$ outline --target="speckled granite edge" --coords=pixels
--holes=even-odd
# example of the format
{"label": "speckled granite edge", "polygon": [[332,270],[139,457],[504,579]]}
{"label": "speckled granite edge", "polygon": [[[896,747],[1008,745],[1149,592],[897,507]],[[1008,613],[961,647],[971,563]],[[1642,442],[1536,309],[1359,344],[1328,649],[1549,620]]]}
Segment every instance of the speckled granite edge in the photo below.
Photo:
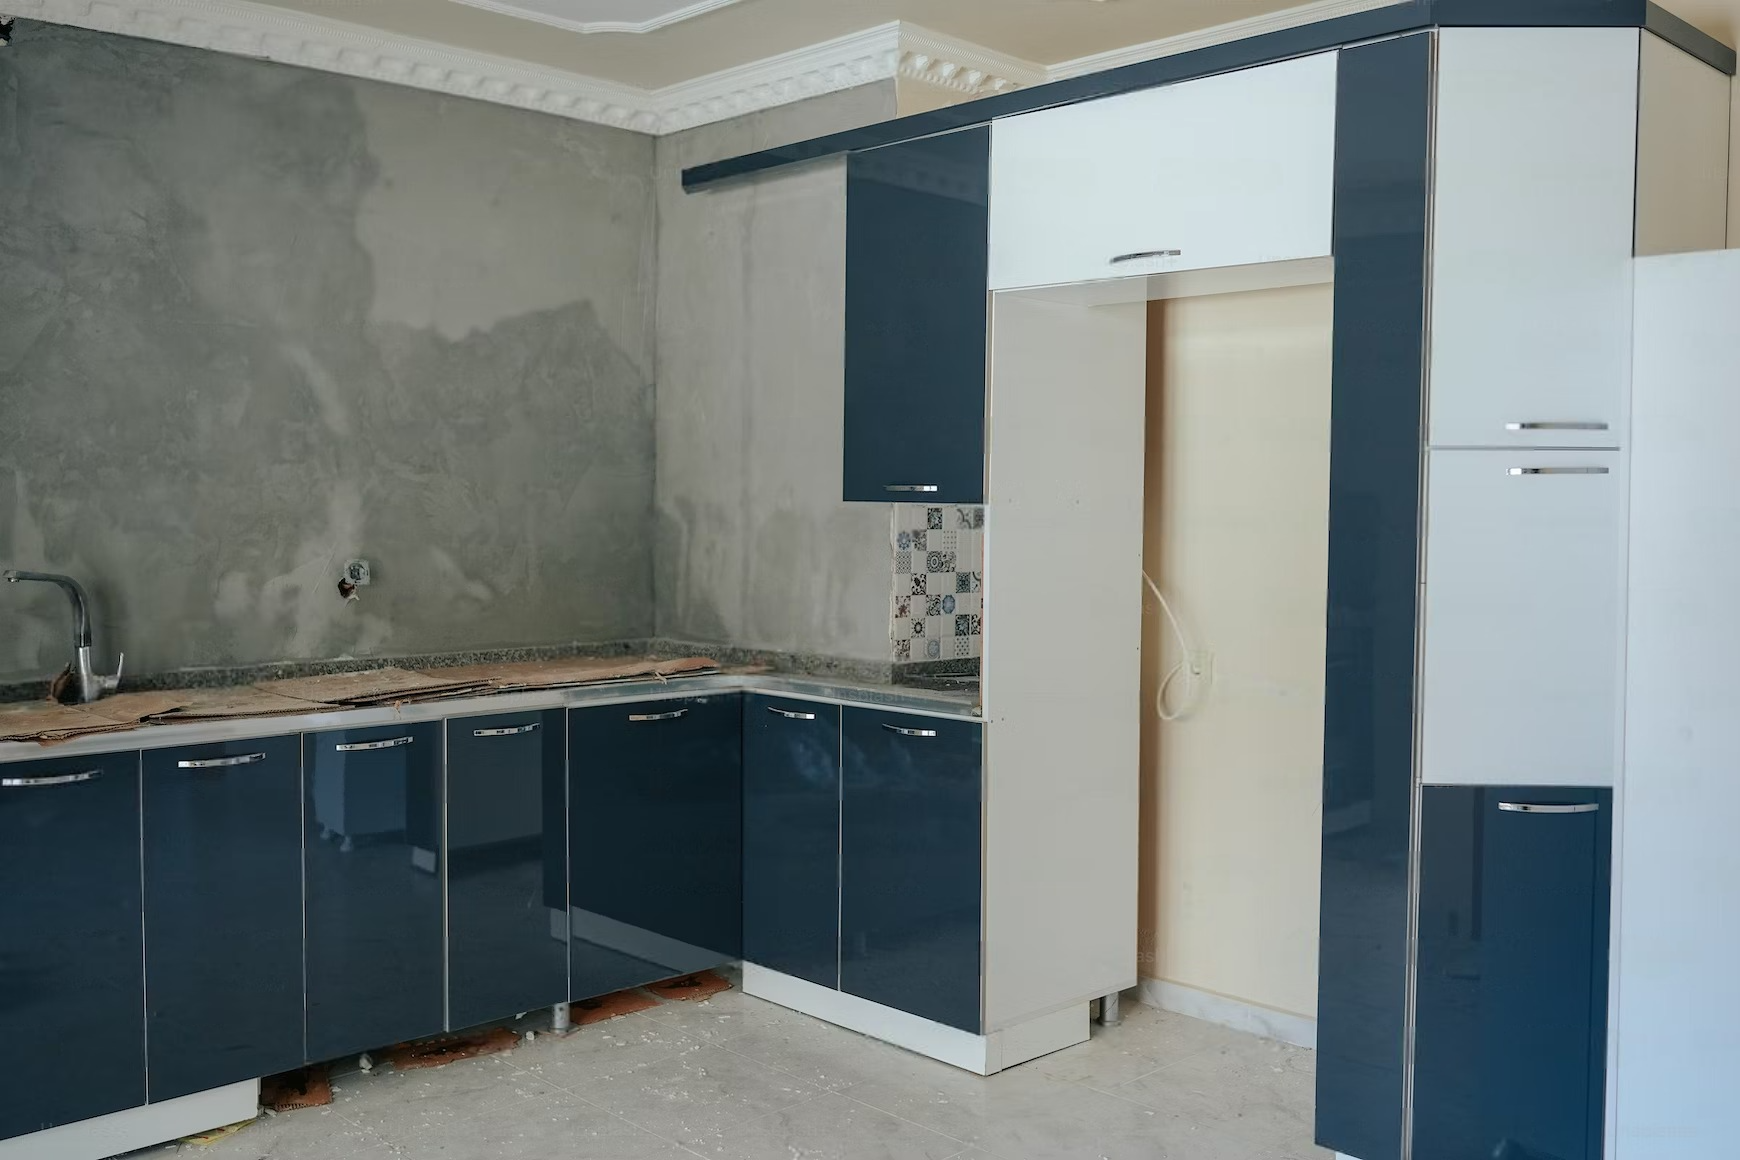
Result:
{"label": "speckled granite edge", "polygon": [[894,666],[892,661],[882,662],[804,653],[788,653],[712,643],[680,641],[667,638],[656,638],[645,643],[650,654],[656,656],[704,655],[717,659],[723,667],[764,666],[777,673],[837,679],[875,685],[893,684]]}
{"label": "speckled granite edge", "polygon": [[897,684],[904,678],[947,676],[979,676],[981,672],[981,659],[974,657],[931,661],[903,662],[892,664],[892,681]]}

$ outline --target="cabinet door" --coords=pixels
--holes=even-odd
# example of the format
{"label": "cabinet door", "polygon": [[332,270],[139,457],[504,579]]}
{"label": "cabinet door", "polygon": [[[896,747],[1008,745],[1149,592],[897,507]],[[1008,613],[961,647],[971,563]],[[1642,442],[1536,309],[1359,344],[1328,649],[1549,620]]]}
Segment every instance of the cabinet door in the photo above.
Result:
{"label": "cabinet door", "polygon": [[1599,788],[1427,788],[1423,810],[1415,1075],[1414,1156],[1419,1160],[1468,1160],[1477,1157],[1595,1160],[1602,1155],[1605,1082],[1611,793]]}
{"label": "cabinet door", "polygon": [[556,709],[447,720],[446,855],[448,923],[448,998],[450,1027],[464,1028],[567,1001],[567,849],[564,711]]}
{"label": "cabinet door", "polygon": [[143,754],[144,895],[150,1098],[154,1103],[296,1068],[304,1061],[301,737],[291,736],[152,751]]}
{"label": "cabinet door", "polygon": [[751,694],[744,701],[744,960],[831,988],[839,985],[840,707]]}
{"label": "cabinet door", "polygon": [[742,747],[740,694],[572,709],[569,721],[571,993],[582,998],[720,965],[740,957],[742,918]]}
{"label": "cabinet door", "polygon": [[993,127],[989,275],[992,290],[1329,256],[1332,251],[1337,53],[1331,53],[998,120]]}
{"label": "cabinet door", "polygon": [[322,732],[305,736],[306,785],[307,1050],[310,1060],[321,1061],[438,1033],[444,1029],[442,884],[438,865],[441,724],[435,722]]}
{"label": "cabinet door", "polygon": [[138,753],[127,753],[0,765],[0,1037],[11,1047],[0,1058],[0,1140],[145,1104],[144,996],[140,915]]}
{"label": "cabinet door", "polygon": [[1639,34],[1636,29],[1447,28],[1439,34],[1431,314],[1430,442],[1435,446],[1581,447],[1619,445],[1630,372],[1631,287],[1636,171]]}
{"label": "cabinet door", "polygon": [[990,130],[982,127],[850,155],[847,162],[847,218],[844,461],[844,500],[877,502],[896,500],[978,503],[984,499],[987,293],[987,194]]}
{"label": "cabinet door", "polygon": [[979,723],[848,708],[844,710],[841,826],[841,990],[893,1008],[977,1034],[982,1028],[981,975],[982,728]]}
{"label": "cabinet door", "polygon": [[1533,452],[1452,450],[1430,453],[1421,724],[1423,780],[1439,784],[1612,784],[1617,759],[1621,646],[1625,486],[1618,452]]}

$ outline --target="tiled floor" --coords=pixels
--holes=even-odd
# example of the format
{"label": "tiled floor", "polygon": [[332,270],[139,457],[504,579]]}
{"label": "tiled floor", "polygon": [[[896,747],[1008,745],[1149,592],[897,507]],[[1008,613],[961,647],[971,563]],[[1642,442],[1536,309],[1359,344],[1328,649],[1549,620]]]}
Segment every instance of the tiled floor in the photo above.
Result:
{"label": "tiled floor", "polygon": [[1320,1160],[1331,1155],[1310,1145],[1313,1054],[1128,1002],[1123,1025],[1094,1031],[1093,1041],[985,1080],[732,991],[700,1003],[674,1003],[579,1030],[564,1040],[543,1035],[507,1054],[420,1071],[340,1076],[333,1106],[264,1119],[216,1145],[167,1147],[139,1155],[157,1160],[496,1160],[869,1160]]}

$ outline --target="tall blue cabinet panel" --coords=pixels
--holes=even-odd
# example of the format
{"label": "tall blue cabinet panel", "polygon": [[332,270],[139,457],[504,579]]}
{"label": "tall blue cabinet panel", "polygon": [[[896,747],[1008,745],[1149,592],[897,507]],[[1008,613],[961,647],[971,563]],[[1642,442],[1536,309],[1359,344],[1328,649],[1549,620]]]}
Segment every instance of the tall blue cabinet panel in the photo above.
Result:
{"label": "tall blue cabinet panel", "polygon": [[307,1055],[316,1062],[442,1032],[444,1028],[442,881],[438,862],[442,724],[430,722],[322,732],[305,736]]}
{"label": "tall blue cabinet panel", "polygon": [[301,737],[295,735],[144,752],[142,760],[143,802],[145,956],[150,1100],[158,1102],[295,1068],[304,1062]]}
{"label": "tall blue cabinet panel", "polygon": [[140,882],[138,753],[131,752],[0,765],[0,1035],[9,1048],[0,1058],[0,1140],[139,1106],[146,1100]]}
{"label": "tall blue cabinet panel", "polygon": [[844,710],[841,823],[840,988],[848,993],[975,1034],[982,1029],[981,973],[982,727],[976,722],[914,716],[849,707]]}
{"label": "tall blue cabinet panel", "polygon": [[1409,917],[1409,850],[1412,831],[1415,643],[1418,575],[1431,108],[1432,37],[1422,33],[1343,50],[1339,61],[1334,226],[1335,262],[1322,859],[1316,1122],[1318,1144],[1366,1160],[1399,1160],[1402,1156]]}
{"label": "tall blue cabinet panel", "polygon": [[445,828],[448,920],[449,1023],[454,1028],[468,1027],[567,1001],[567,860],[565,712],[554,709],[451,719],[446,722],[448,757]]}
{"label": "tall blue cabinet panel", "polygon": [[980,502],[984,501],[989,171],[990,129],[981,127],[851,154],[847,160],[844,498],[848,501]]}
{"label": "tall blue cabinet panel", "polygon": [[841,741],[841,708],[835,706],[753,694],[744,699],[744,859],[743,956],[745,961],[831,988],[839,983],[839,850]]}
{"label": "tall blue cabinet panel", "polygon": [[716,966],[740,958],[742,930],[742,749],[741,694],[727,694],[573,709],[569,718],[570,992],[577,999]]}
{"label": "tall blue cabinet panel", "polygon": [[1610,789],[1426,788],[1422,816],[1413,1153],[1416,1160],[1597,1160],[1603,1153],[1612,806]]}

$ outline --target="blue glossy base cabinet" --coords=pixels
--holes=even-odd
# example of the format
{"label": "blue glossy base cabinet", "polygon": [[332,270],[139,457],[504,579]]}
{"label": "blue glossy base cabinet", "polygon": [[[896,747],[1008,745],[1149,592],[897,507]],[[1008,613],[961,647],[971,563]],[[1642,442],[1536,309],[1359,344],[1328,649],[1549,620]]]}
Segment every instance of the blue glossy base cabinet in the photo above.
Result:
{"label": "blue glossy base cabinet", "polygon": [[145,953],[150,1100],[158,1102],[295,1068],[303,1062],[301,737],[291,736],[144,752],[142,756]]}
{"label": "blue glossy base cabinet", "polygon": [[0,1060],[0,1140],[142,1105],[146,1100],[140,893],[138,753],[127,753],[0,765],[0,1038],[8,1045]]}
{"label": "blue glossy base cabinet", "polygon": [[571,996],[583,998],[715,966],[740,958],[742,919],[742,771],[741,694],[731,694],[573,709],[569,718],[569,802],[571,933]]}
{"label": "blue glossy base cabinet", "polygon": [[981,975],[982,727],[978,722],[904,715],[849,707],[844,710],[841,822],[841,989],[850,994],[976,1034],[982,1030]]}
{"label": "blue glossy base cabinet", "polygon": [[1415,1063],[1415,1160],[1595,1160],[1603,1154],[1612,791],[1485,787],[1424,790]]}
{"label": "blue glossy base cabinet", "polygon": [[447,720],[446,857],[448,924],[449,1023],[456,1030],[567,1001],[567,849],[564,711],[556,709]]}
{"label": "blue glossy base cabinet", "polygon": [[746,961],[827,987],[839,986],[839,851],[841,742],[841,708],[837,706],[752,694],[745,697],[743,725],[744,769],[743,828],[744,832],[743,956]]}
{"label": "blue glossy base cabinet", "polygon": [[442,883],[438,865],[442,723],[434,722],[313,733],[305,736],[307,1057],[326,1060],[441,1032],[444,1028]]}

